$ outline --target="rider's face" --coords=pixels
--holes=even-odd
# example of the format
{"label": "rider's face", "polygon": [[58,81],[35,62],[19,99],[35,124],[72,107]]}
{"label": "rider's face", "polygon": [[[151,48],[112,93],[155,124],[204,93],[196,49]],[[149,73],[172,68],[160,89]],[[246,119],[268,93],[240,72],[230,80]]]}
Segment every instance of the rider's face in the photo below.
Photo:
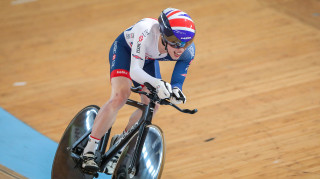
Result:
{"label": "rider's face", "polygon": [[182,54],[185,50],[185,48],[174,48],[168,44],[167,46],[168,52],[172,59],[176,60],[179,59]]}

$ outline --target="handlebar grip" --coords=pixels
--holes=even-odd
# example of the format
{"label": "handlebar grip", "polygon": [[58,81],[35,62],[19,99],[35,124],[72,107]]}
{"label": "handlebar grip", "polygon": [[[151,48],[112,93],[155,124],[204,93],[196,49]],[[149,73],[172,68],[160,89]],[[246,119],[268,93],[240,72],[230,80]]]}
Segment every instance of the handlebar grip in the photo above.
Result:
{"label": "handlebar grip", "polygon": [[173,104],[167,100],[161,100],[160,103],[162,105],[169,105],[173,107],[179,111],[184,113],[193,114],[197,113],[199,111],[196,109],[191,110],[189,109],[182,109],[177,106],[174,104]]}
{"label": "handlebar grip", "polygon": [[197,112],[199,111],[196,109],[191,110],[187,109],[183,109],[184,114],[185,113],[194,114]]}
{"label": "handlebar grip", "polygon": [[[152,94],[149,94],[143,91],[141,91],[142,87],[141,86],[135,87],[131,87],[131,91],[136,93],[143,94],[150,98],[150,99],[154,97],[154,95],[156,95],[156,90],[151,84],[146,82],[144,84],[148,89],[151,93]],[[169,101],[165,99],[160,99],[156,96],[156,101],[160,103],[160,105],[169,105],[175,108],[181,112],[190,114],[194,114],[199,111],[196,109],[191,110],[189,109],[182,109],[177,106]],[[183,100],[182,98],[181,100]]]}

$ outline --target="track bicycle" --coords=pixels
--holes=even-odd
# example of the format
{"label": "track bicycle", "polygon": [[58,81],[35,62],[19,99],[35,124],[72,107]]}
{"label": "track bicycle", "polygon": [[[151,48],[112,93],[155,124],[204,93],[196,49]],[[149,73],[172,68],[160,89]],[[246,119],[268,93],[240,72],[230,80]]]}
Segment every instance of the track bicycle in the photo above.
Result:
{"label": "track bicycle", "polygon": [[75,116],[66,129],[60,141],[57,149],[52,167],[51,177],[54,179],[71,178],[76,178],[91,179],[98,176],[99,173],[107,173],[107,164],[121,149],[122,152],[116,165],[116,167],[112,175],[112,179],[148,179],[161,178],[164,163],[165,153],[165,143],[163,133],[160,127],[151,124],[154,110],[156,103],[163,105],[169,105],[184,113],[193,114],[197,112],[197,109],[190,110],[188,109],[182,109],[165,99],[161,99],[157,96],[156,89],[146,82],[145,85],[150,93],[141,91],[141,87],[131,88],[132,92],[147,96],[150,100],[149,104],[145,104],[129,99],[125,104],[130,105],[142,110],[142,116],[138,122],[119,140],[106,151],[107,146],[111,131],[111,127],[102,138],[97,149],[95,160],[100,167],[98,173],[91,173],[82,169],[81,165],[82,161],[81,156],[90,135],[94,120],[100,108],[95,105],[91,105],[84,108]]}

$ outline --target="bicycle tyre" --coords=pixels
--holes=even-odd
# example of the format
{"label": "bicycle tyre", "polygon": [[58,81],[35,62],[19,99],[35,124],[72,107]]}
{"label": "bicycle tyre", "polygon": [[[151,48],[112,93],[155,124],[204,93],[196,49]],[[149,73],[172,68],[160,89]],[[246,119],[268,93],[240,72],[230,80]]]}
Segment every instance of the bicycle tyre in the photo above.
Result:
{"label": "bicycle tyre", "polygon": [[144,134],[145,138],[142,149],[141,154],[138,158],[137,165],[137,171],[135,175],[131,177],[128,173],[128,170],[135,148],[137,137],[138,132],[133,136],[125,147],[120,157],[114,172],[112,179],[122,179],[126,178],[131,179],[157,179],[161,178],[161,175],[163,170],[165,155],[165,145],[163,133],[159,127],[155,125],[147,125]]}
{"label": "bicycle tyre", "polygon": [[57,149],[52,167],[51,178],[54,179],[70,178],[71,179],[77,178],[82,179],[92,179],[94,175],[83,174],[80,169],[76,168],[76,164],[71,157],[71,151],[67,148],[72,146],[78,139],[91,129],[95,118],[100,108],[94,105],[91,105],[84,108],[79,112],[75,116],[69,124],[61,138]]}

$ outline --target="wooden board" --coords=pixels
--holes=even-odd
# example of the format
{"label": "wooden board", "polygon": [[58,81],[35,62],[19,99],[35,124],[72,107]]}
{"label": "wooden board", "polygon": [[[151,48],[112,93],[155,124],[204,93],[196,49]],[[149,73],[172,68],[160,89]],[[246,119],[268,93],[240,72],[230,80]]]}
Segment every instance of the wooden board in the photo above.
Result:
{"label": "wooden board", "polygon": [[0,178],[5,179],[25,179],[27,178],[7,168],[2,165],[0,165]]}
{"label": "wooden board", "polygon": [[[320,0],[219,0],[151,1],[107,1],[103,0],[37,1],[22,3],[7,0],[0,2],[0,106],[45,135],[56,141],[60,139],[66,126],[77,112],[85,106],[92,104],[103,105],[110,95],[108,52],[113,41],[122,31],[144,17],[152,17],[157,18],[162,10],[168,7],[176,7],[188,12],[196,23],[196,57],[191,66],[183,89],[188,101],[183,107],[200,109],[197,115],[181,114],[169,107],[161,108],[154,122],[163,129],[167,145],[166,163],[163,175],[164,179],[194,178],[320,178],[320,37]],[[119,114],[112,133],[118,133],[122,131],[134,108],[124,107]],[[162,77],[169,82],[173,63],[161,62]]]}

